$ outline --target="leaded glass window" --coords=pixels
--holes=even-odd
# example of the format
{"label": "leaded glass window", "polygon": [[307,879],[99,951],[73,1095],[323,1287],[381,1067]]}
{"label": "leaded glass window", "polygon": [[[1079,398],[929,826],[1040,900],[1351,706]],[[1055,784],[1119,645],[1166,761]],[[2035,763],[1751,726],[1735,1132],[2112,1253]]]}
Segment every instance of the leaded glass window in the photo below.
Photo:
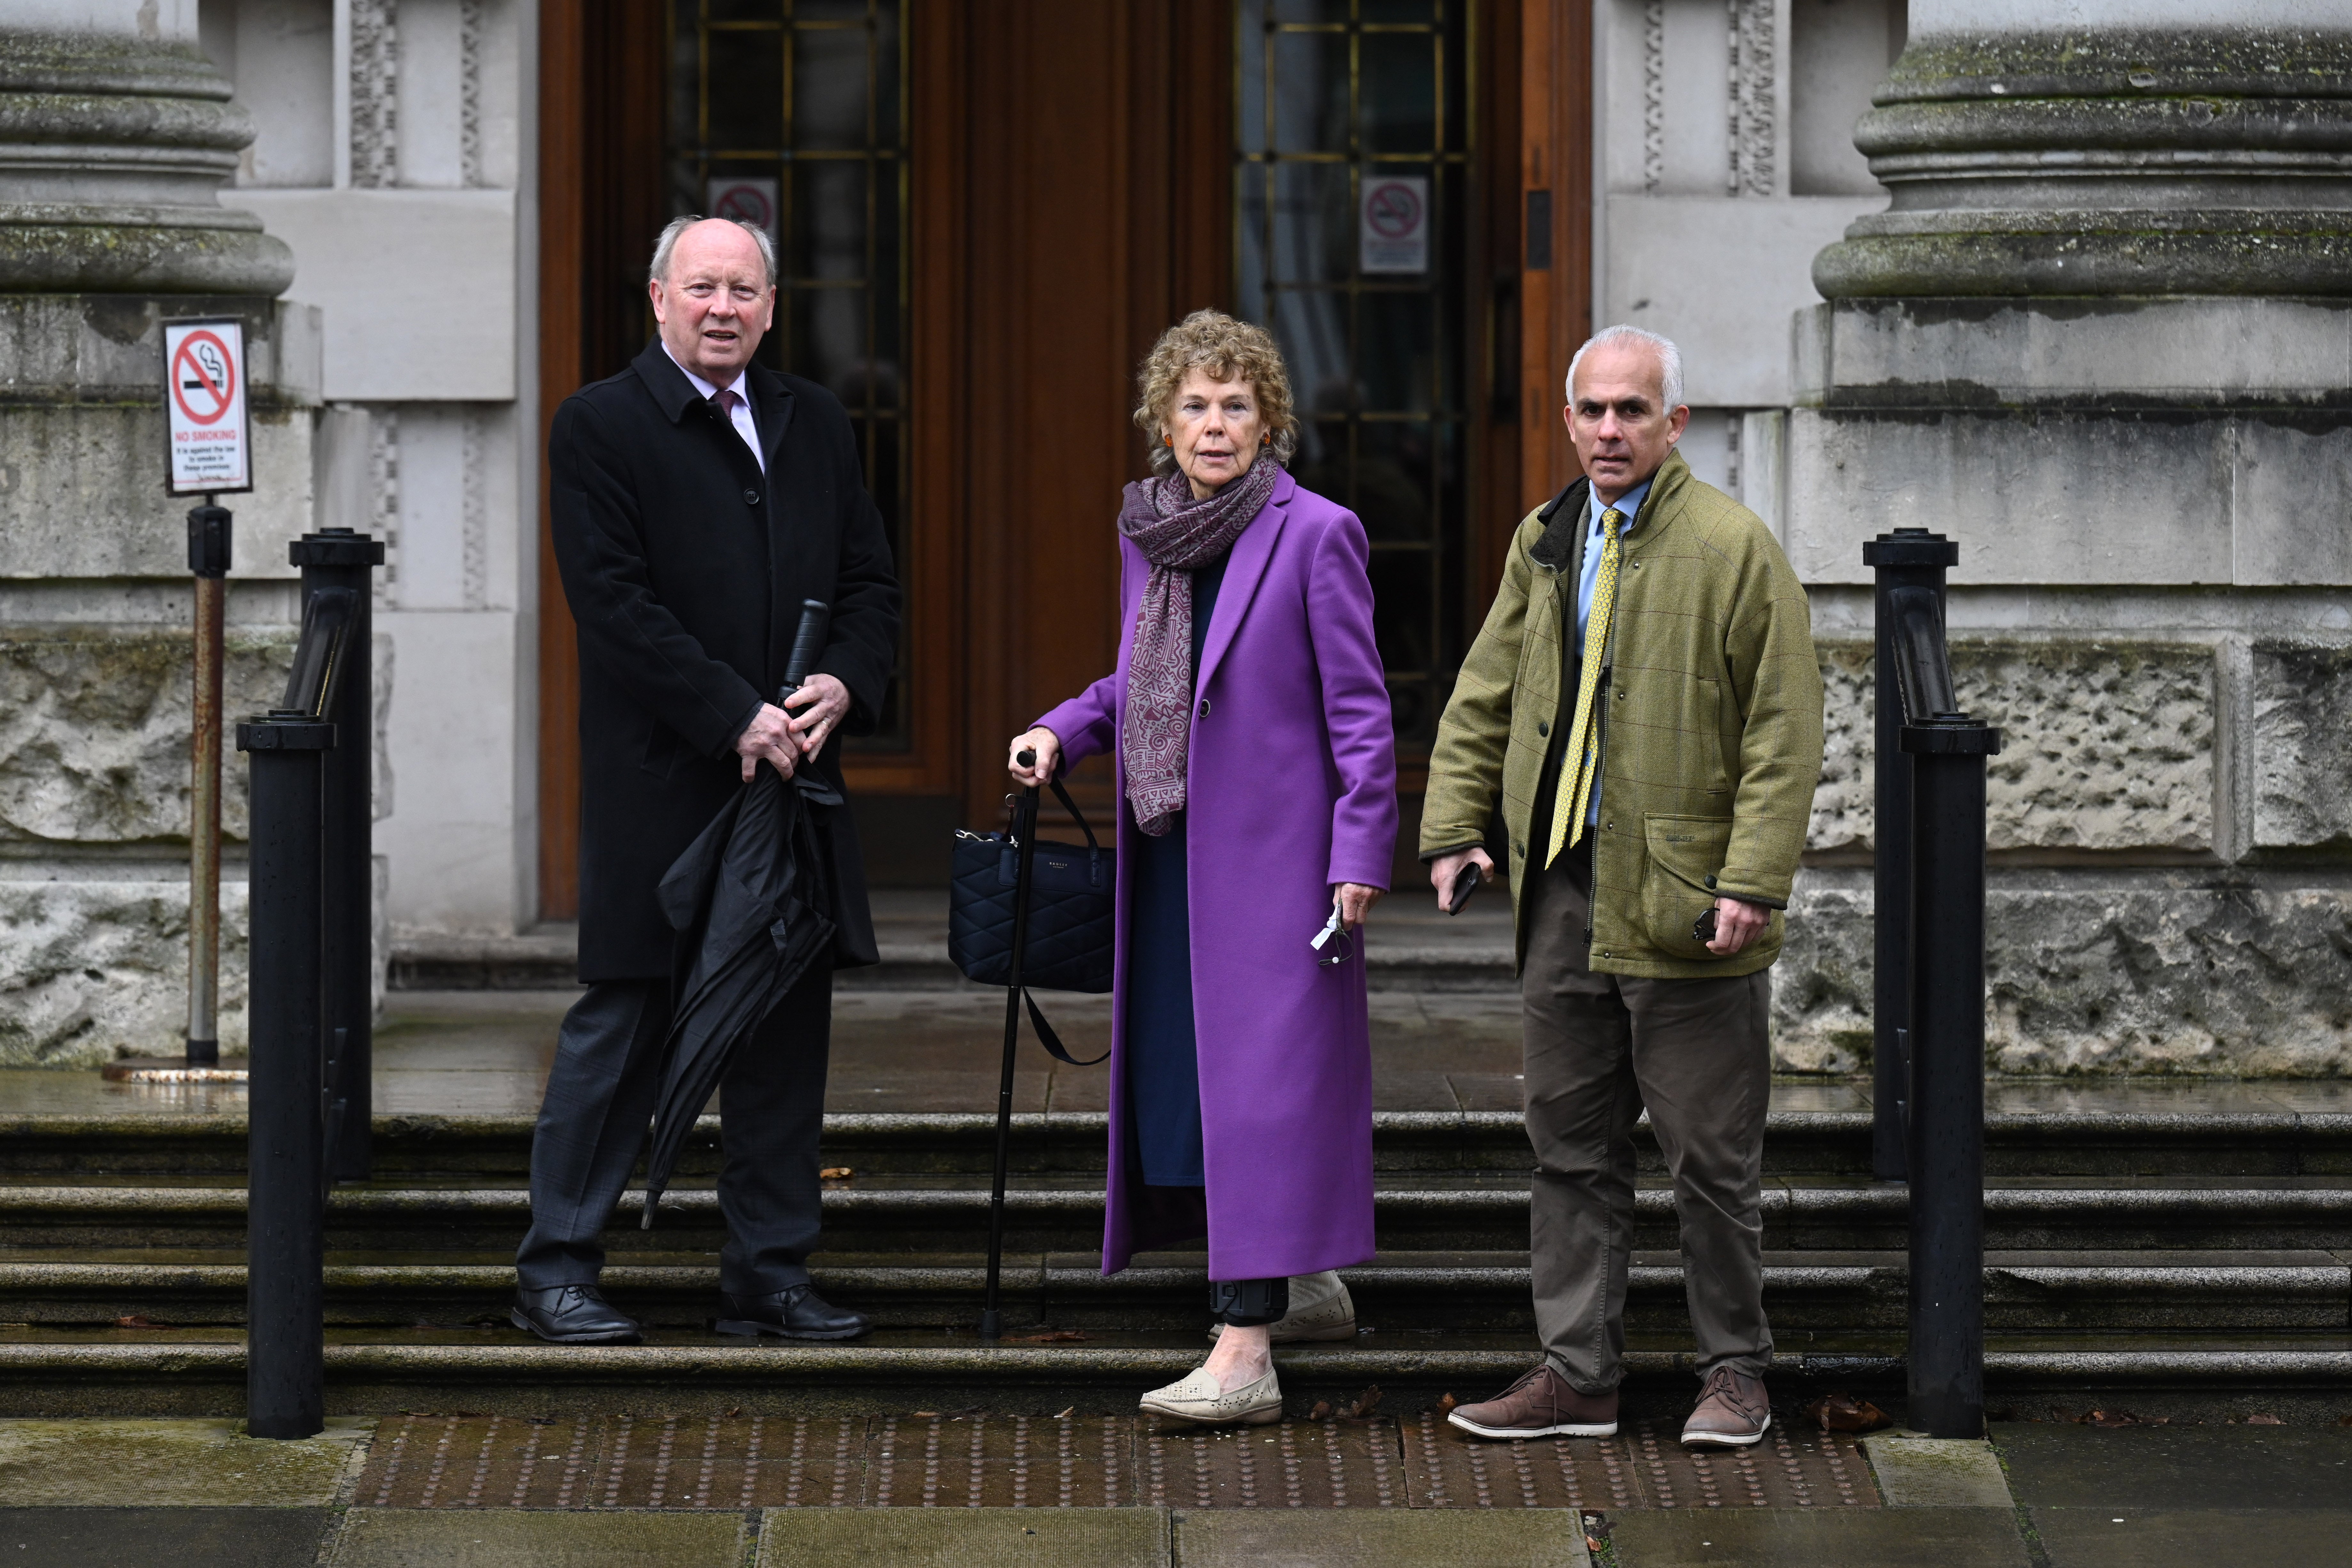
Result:
{"label": "leaded glass window", "polygon": [[1292,470],[1300,484],[1353,508],[1370,537],[1379,643],[1386,668],[1401,752],[1425,756],[1461,654],[1467,425],[1462,319],[1470,194],[1469,0],[1237,0],[1236,283],[1239,312],[1272,329],[1286,356],[1305,430]]}
{"label": "leaded glass window", "polygon": [[[764,225],[777,243],[782,271],[776,319],[758,355],[762,363],[820,382],[844,402],[858,434],[866,485],[884,517],[902,577],[908,559],[908,96],[903,0],[671,0],[669,204],[671,212],[747,217]],[[849,744],[856,749],[902,750],[909,744],[902,617],[901,680],[893,684],[878,735]]]}

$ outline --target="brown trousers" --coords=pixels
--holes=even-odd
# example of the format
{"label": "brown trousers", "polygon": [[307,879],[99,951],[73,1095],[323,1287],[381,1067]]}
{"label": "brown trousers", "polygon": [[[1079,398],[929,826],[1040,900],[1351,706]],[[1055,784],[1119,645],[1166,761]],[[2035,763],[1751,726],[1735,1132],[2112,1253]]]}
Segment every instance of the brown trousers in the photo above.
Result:
{"label": "brown trousers", "polygon": [[1762,1303],[1760,1161],[1769,1092],[1769,971],[1719,979],[1647,979],[1593,973],[1589,967],[1590,841],[1531,876],[1523,908],[1528,933],[1523,977],[1526,1122],[1537,1161],[1530,1207],[1534,1310],[1548,1361],[1579,1391],[1598,1395],[1622,1380],[1624,1309],[1634,1220],[1635,1125],[1645,1106],[1673,1183],[1690,1313],[1704,1374],[1722,1364],[1760,1376],[1773,1349]]}

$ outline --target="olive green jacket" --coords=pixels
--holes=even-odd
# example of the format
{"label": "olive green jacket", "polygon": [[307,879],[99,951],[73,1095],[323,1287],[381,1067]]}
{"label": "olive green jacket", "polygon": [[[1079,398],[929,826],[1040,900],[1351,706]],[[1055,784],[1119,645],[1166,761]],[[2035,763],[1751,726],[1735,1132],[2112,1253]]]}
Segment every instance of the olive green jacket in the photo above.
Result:
{"label": "olive green jacket", "polygon": [[[1659,468],[1625,546],[1599,691],[1601,813],[1593,836],[1593,914],[1588,936],[1593,970],[1636,977],[1693,978],[1746,975],[1770,965],[1783,943],[1783,915],[1803,844],[1823,752],[1823,686],[1811,639],[1809,603],[1780,548],[1757,516],[1693,475],[1677,452]],[[1528,855],[1542,855],[1581,667],[1574,635],[1574,595],[1582,557],[1587,486],[1580,480],[1518,527],[1496,601],[1460,672],[1433,751],[1419,845],[1424,861],[1483,841],[1499,793],[1508,838],[1518,955],[1528,949],[1522,894]],[[1730,958],[1710,956],[1692,927],[1723,894],[1775,910],[1765,934]]]}

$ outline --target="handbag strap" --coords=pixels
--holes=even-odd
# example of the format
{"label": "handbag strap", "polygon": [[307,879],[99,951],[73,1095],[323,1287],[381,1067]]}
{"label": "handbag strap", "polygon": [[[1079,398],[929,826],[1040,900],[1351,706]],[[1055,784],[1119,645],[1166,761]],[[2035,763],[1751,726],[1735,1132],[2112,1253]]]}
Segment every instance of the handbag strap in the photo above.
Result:
{"label": "handbag strap", "polygon": [[1025,988],[1022,988],[1022,998],[1026,1007],[1030,1020],[1043,1045],[1049,1054],[1066,1064],[1081,1067],[1096,1065],[1108,1059],[1108,1052],[1090,1061],[1082,1061],[1070,1055]]}
{"label": "handbag strap", "polygon": [[[1050,780],[1050,787],[1056,800],[1075,821],[1086,837],[1089,850],[1097,855],[1102,852],[1094,831],[1077,808],[1058,777]],[[1034,814],[1032,823],[1034,831]]]}

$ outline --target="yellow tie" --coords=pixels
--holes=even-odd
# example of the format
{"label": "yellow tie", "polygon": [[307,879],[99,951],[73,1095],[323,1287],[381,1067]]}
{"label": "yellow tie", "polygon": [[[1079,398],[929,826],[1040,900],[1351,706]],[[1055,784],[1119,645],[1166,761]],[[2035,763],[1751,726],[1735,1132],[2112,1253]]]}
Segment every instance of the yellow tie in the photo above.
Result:
{"label": "yellow tie", "polygon": [[1559,790],[1544,864],[1549,867],[1564,846],[1579,842],[1584,831],[1600,761],[1594,730],[1597,716],[1594,710],[1600,675],[1604,662],[1620,568],[1622,512],[1612,507],[1601,515],[1605,539],[1596,577],[1583,646],[1578,698],[1566,755],[1577,758],[1573,788]]}

